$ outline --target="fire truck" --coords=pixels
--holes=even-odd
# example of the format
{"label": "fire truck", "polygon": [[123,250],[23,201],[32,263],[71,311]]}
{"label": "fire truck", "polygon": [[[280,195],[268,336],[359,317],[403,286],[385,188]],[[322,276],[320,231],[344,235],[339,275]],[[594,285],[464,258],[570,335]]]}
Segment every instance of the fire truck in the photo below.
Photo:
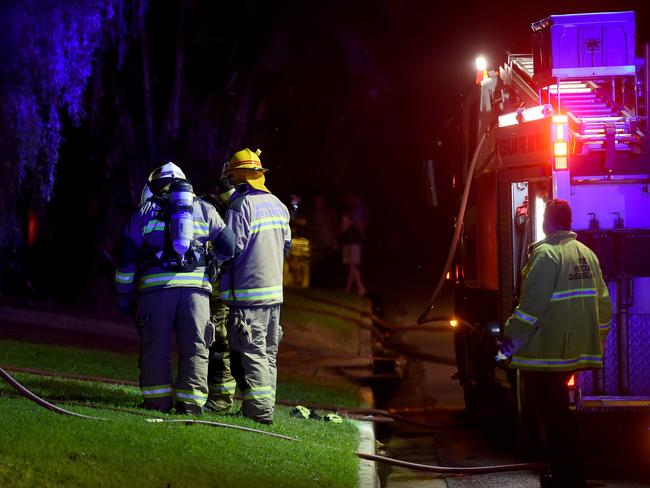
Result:
{"label": "fire truck", "polygon": [[517,305],[521,282],[521,271],[528,260],[528,245],[544,238],[542,222],[546,200],[559,197],[568,201],[573,209],[573,228],[579,239],[597,253],[612,300],[613,318],[606,344],[603,370],[579,372],[572,380],[572,400],[576,410],[643,409],[650,407],[650,157],[648,149],[648,46],[635,50],[635,13],[623,12],[553,15],[532,25],[532,54],[507,54],[507,60],[497,70],[480,72],[474,90],[467,96],[455,126],[460,127],[460,148],[455,175],[457,187],[469,188],[462,203],[466,209],[457,226],[463,226],[450,275],[455,282],[455,343],[459,382],[463,386],[467,408],[483,408],[495,398],[506,398],[522,414],[529,400],[525,385],[515,370],[505,372],[495,367],[494,359],[505,322]]}

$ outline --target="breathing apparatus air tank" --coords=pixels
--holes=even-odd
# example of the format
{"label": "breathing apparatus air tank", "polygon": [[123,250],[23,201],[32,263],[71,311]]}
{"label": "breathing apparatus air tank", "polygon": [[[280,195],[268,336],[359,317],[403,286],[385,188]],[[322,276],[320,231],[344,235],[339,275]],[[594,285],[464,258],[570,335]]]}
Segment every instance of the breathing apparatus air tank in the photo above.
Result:
{"label": "breathing apparatus air tank", "polygon": [[171,184],[168,192],[168,196],[170,205],[169,224],[169,230],[173,249],[182,259],[190,248],[192,241],[194,232],[193,205],[194,198],[192,185],[186,180],[176,180]]}

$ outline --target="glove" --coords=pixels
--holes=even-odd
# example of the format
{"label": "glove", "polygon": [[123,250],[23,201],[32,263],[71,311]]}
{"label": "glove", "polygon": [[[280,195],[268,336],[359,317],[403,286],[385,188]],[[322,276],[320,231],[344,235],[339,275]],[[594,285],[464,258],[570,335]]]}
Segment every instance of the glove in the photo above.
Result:
{"label": "glove", "polygon": [[497,367],[501,368],[502,369],[507,369],[509,366],[510,362],[510,358],[504,354],[500,349],[494,359],[496,363]]}
{"label": "glove", "polygon": [[132,293],[122,293],[124,294],[119,294],[118,299],[118,308],[121,314],[131,317],[133,314],[134,297]]}
{"label": "glove", "polygon": [[508,360],[508,357],[499,350],[497,355],[495,356],[495,360],[497,363],[499,362]]}

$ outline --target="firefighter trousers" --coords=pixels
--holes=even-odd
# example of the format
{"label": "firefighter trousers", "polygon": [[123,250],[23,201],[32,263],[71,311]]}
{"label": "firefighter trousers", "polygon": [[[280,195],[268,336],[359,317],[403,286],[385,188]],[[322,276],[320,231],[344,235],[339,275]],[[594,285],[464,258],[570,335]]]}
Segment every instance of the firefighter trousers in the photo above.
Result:
{"label": "firefighter trousers", "polygon": [[227,413],[230,412],[236,387],[236,383],[232,375],[230,365],[230,351],[228,343],[227,334],[228,306],[218,300],[212,300],[210,305],[211,311],[211,318],[210,320],[215,332],[215,337],[212,345],[209,350],[208,381],[209,393],[208,400],[206,403],[206,407],[214,411]]}
{"label": "firefighter trousers", "polygon": [[279,322],[280,309],[279,305],[244,308],[239,308],[231,306],[228,321],[232,373],[243,396],[242,407],[241,411],[242,415],[262,422],[272,422],[274,409],[277,373],[276,360],[279,344],[281,340],[282,332]]}
{"label": "firefighter trousers", "polygon": [[535,401],[537,414],[543,423],[549,443],[549,451],[554,486],[570,488],[582,488],[586,487],[583,449],[580,442],[575,415],[569,408],[569,404],[567,382],[574,372],[564,372],[526,371],[527,379],[534,389]]}
{"label": "firefighter trousers", "polygon": [[[199,413],[208,396],[207,378],[208,360],[208,349],[214,338],[214,331],[209,320],[209,298],[206,293],[192,288],[176,287],[149,292],[139,297],[136,321],[141,341],[139,362],[140,370],[140,385],[146,408],[167,411],[171,409],[175,399],[176,407],[192,413]],[[174,385],[172,381],[172,335],[175,335],[179,350],[177,378]]]}

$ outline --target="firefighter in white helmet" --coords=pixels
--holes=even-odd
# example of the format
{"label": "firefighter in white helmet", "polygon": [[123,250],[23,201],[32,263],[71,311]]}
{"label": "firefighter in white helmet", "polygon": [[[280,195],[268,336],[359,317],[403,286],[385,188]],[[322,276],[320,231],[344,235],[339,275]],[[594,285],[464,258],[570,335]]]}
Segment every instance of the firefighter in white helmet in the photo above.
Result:
{"label": "firefighter in white helmet", "polygon": [[[137,289],[138,299],[136,322],[141,341],[140,366],[140,386],[146,408],[170,412],[175,402],[176,413],[200,414],[208,393],[207,383],[208,351],[215,335],[210,323],[209,298],[212,289],[208,271],[211,258],[223,261],[232,258],[235,239],[213,206],[194,196],[192,187],[179,167],[171,162],[155,169],[149,176],[148,183],[151,194],[132,215],[117,257],[116,284],[121,310],[128,313]],[[172,380],[172,360],[171,335],[175,334],[179,349],[179,361],[176,382]],[[212,255],[206,251],[208,241],[214,250]]]}
{"label": "firefighter in white helmet", "polygon": [[234,232],[238,255],[224,269],[220,282],[221,299],[229,306],[228,329],[232,373],[243,396],[241,415],[262,423],[273,423],[277,371],[276,358],[282,332],[279,322],[281,304],[283,300],[283,264],[291,243],[288,209],[265,186],[265,171],[259,158],[260,152],[244,149],[235,153],[227,163],[224,172],[236,189],[226,213],[226,224]]}

